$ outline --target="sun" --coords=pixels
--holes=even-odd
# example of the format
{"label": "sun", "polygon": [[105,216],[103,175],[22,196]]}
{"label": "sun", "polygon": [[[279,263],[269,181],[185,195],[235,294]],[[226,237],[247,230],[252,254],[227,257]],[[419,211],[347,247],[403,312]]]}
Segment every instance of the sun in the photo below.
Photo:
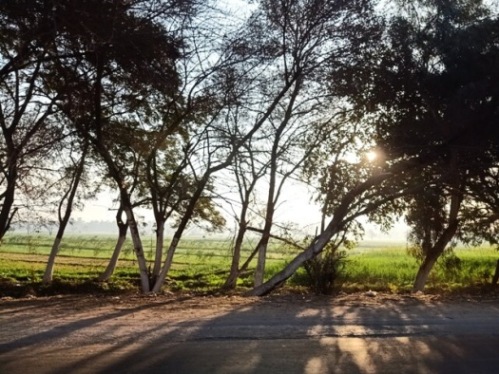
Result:
{"label": "sun", "polygon": [[378,153],[375,151],[373,150],[366,152],[365,156],[368,162],[374,162],[378,157]]}

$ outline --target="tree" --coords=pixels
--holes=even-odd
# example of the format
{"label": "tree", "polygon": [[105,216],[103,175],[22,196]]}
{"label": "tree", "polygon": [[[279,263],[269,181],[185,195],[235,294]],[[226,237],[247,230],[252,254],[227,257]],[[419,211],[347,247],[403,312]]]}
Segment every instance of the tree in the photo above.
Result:
{"label": "tree", "polygon": [[420,249],[423,259],[414,284],[414,291],[422,291],[433,266],[454,238],[465,237],[464,229],[479,225],[481,220],[472,218],[467,211],[472,203],[470,189],[480,189],[486,187],[481,176],[497,163],[497,87],[490,83],[498,77],[494,67],[498,62],[497,35],[497,19],[491,18],[481,2],[471,1],[448,2],[444,1],[426,1],[415,7],[411,4],[405,16],[397,17],[393,20],[388,32],[388,49],[381,61],[374,94],[378,101],[371,101],[371,105],[378,105],[378,110],[383,112],[377,143],[391,158],[419,154],[433,155],[424,172],[405,177],[416,183],[424,177],[426,188],[409,198],[407,221],[412,227],[412,239]]}
{"label": "tree", "polygon": [[[199,157],[211,140],[214,124],[222,114],[228,101],[226,96],[231,95],[232,85],[224,84],[224,70],[230,70],[232,65],[236,63],[233,56],[219,40],[220,36],[213,33],[213,29],[218,29],[224,27],[214,21],[219,11],[209,9],[205,12],[200,11],[195,18],[186,20],[184,26],[179,28],[179,33],[184,41],[180,51],[182,56],[176,63],[180,83],[178,91],[169,104],[161,108],[161,119],[150,136],[149,146],[145,153],[143,166],[144,196],[148,196],[154,214],[156,225],[156,247],[154,265],[151,276],[154,285],[160,275],[164,258],[164,232],[165,224],[170,221],[171,226],[176,228],[176,232],[168,250],[167,259],[173,259],[176,243],[181,239],[184,230],[189,223],[202,221],[214,228],[222,226],[224,221],[215,207],[211,196],[212,176],[210,175],[203,181],[199,179]],[[168,269],[172,260],[167,260],[166,265]]]}
{"label": "tree", "polygon": [[42,10],[46,10],[43,4],[35,3],[30,7],[22,1],[15,2],[4,3],[0,5],[0,124],[3,140],[0,145],[0,240],[8,231],[16,213],[16,192],[18,187],[32,170],[30,160],[47,151],[62,137],[61,130],[51,118],[56,111],[55,103],[58,98],[57,94],[44,94],[41,88],[46,78],[44,72],[53,56],[50,51],[50,38],[46,37],[50,22]]}
{"label": "tree", "polygon": [[63,235],[71,217],[73,206],[82,178],[84,178],[84,174],[86,166],[89,146],[88,144],[83,144],[83,148],[79,155],[79,159],[74,160],[73,150],[69,150],[69,158],[72,162],[72,165],[68,167],[67,174],[63,176],[63,180],[68,180],[68,185],[66,191],[64,192],[59,204],[57,213],[58,215],[59,226],[51,249],[42,282],[46,284],[52,282],[53,276],[53,271],[55,263],[55,259],[59,251]]}
{"label": "tree", "polygon": [[62,96],[57,105],[71,121],[82,138],[89,142],[106,165],[109,177],[116,183],[120,193],[120,200],[127,219],[137,258],[143,292],[150,291],[150,282],[141,239],[133,209],[132,193],[134,174],[129,171],[141,162],[135,157],[144,153],[138,150],[147,146],[148,133],[163,104],[167,105],[178,92],[178,79],[175,69],[175,61],[179,57],[178,46],[180,42],[168,29],[175,21],[175,17],[181,17],[192,10],[188,6],[191,2],[163,2],[155,4],[145,0],[136,2],[121,1],[114,3],[90,1],[84,3],[69,1],[57,3],[52,10],[54,23],[53,42],[59,58],[55,64],[50,83],[46,88],[56,91]]}
{"label": "tree", "polygon": [[[382,43],[358,50],[359,54],[332,72],[329,88],[352,105],[352,113],[365,123],[375,124],[376,143],[382,152],[385,164],[378,173],[368,174],[340,193],[331,209],[332,219],[323,232],[304,252],[299,255],[281,272],[260,287],[255,288],[250,294],[259,295],[267,293],[287,279],[300,264],[318,254],[329,240],[341,231],[357,217],[374,212],[379,208],[388,207],[397,199],[423,189],[425,185],[444,185],[451,199],[449,226],[442,231],[443,235],[436,242],[435,252],[440,252],[441,243],[446,242],[455,230],[458,209],[462,200],[463,181],[462,176],[468,172],[472,175],[477,170],[485,170],[493,164],[484,162],[494,149],[485,140],[486,135],[495,137],[495,130],[491,126],[496,117],[495,87],[490,85],[491,57],[496,55],[494,23],[487,19],[479,25],[488,27],[491,37],[484,43],[480,43],[479,52],[471,50],[466,59],[458,58],[463,52],[464,41],[471,35],[478,35],[476,25],[464,12],[459,13],[448,1],[440,5],[442,23],[436,22],[438,32],[423,34],[431,28],[422,28],[422,33],[416,33],[407,21],[396,18],[388,29],[387,39],[382,39]],[[464,160],[459,150],[470,146],[481,150],[479,169],[469,161],[464,168],[459,161]],[[470,81],[465,69],[475,57],[481,60],[480,73]],[[476,135],[471,136],[472,121],[478,115],[487,121],[480,123],[481,128]],[[462,95],[479,81],[480,90],[474,90],[474,96]],[[428,172],[432,180],[419,181],[414,177]],[[480,7],[470,6],[464,10],[482,15]],[[453,29],[454,22],[459,20],[464,27]],[[461,114],[460,118],[454,117],[452,110]],[[454,17],[450,22],[449,15]]]}
{"label": "tree", "polygon": [[[343,69],[346,65],[351,78],[363,72],[354,63],[354,56],[369,48],[370,38],[376,36],[378,26],[373,18],[374,13],[367,2],[352,2],[347,5],[334,2],[322,7],[316,2],[297,2],[274,4],[267,9],[270,15],[270,20],[276,22],[276,30],[285,30],[279,39],[284,41],[284,49],[290,51],[290,55],[281,66],[291,66],[290,62],[294,62],[304,72],[299,83],[314,85],[316,77],[327,77],[331,79],[347,80]],[[318,255],[329,241],[335,236],[341,234],[358,216],[368,213],[400,193],[396,191],[380,200],[373,191],[391,174],[377,173],[371,175],[367,172],[361,175],[366,179],[351,180],[343,189],[337,189],[336,205],[328,208],[334,218],[320,235],[284,269],[268,281],[254,289],[250,294],[261,295],[269,292],[287,279],[304,262]],[[352,110],[345,98],[355,95],[355,90],[344,92],[335,88],[335,84],[330,84],[327,92],[320,96],[309,96],[320,102],[329,104],[331,110],[334,104],[339,108],[329,113],[330,123],[323,121],[321,125],[332,131],[329,136],[339,142],[331,152],[343,152],[342,141],[354,141],[357,130],[362,134],[365,130],[360,127],[350,126],[350,133],[344,134],[348,126],[338,125],[348,122],[335,117],[341,113],[346,113]],[[358,119],[360,112],[355,112]],[[353,115],[348,119],[355,120]]]}
{"label": "tree", "polygon": [[237,227],[232,248],[232,259],[229,274],[223,287],[225,289],[234,289],[237,284],[237,280],[241,273],[246,270],[259,248],[257,247],[244,263],[241,267],[240,263],[244,240],[248,230],[249,220],[251,206],[254,201],[255,188],[260,179],[265,175],[269,166],[268,162],[261,164],[256,155],[259,152],[250,140],[238,153],[234,161],[232,172],[236,181],[236,189],[240,205],[240,209],[238,213],[234,212]]}

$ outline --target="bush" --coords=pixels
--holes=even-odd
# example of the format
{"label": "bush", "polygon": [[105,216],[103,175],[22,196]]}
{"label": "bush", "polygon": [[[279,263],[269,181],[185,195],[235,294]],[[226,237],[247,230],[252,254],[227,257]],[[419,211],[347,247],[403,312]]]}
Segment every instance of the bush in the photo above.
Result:
{"label": "bush", "polygon": [[331,245],[326,247],[321,254],[310,260],[306,261],[303,265],[306,271],[308,278],[308,287],[317,294],[330,294],[334,292],[336,288],[336,282],[345,265],[347,256],[346,251],[337,249],[339,248]]}

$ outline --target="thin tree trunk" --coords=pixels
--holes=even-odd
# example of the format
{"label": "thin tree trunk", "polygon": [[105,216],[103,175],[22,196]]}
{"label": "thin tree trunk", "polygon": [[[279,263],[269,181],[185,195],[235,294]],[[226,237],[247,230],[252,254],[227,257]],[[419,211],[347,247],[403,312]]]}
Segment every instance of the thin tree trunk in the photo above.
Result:
{"label": "thin tree trunk", "polygon": [[166,258],[162,268],[153,286],[152,291],[154,293],[159,293],[163,285],[167,275],[171,267],[176,249],[185,229],[193,214],[197,203],[203,192],[203,191],[208,181],[209,174],[206,174],[199,184],[189,203],[189,204],[175,233],[168,249]]}
{"label": "thin tree trunk", "polygon": [[11,212],[12,207],[14,203],[15,197],[15,186],[17,178],[17,170],[11,171],[10,172],[7,178],[7,187],[4,193],[3,200],[1,201],[0,218],[0,240],[4,237],[8,230],[9,230],[12,219],[17,210]]}
{"label": "thin tree trunk", "polygon": [[[276,174],[275,154],[272,155],[273,159],[271,167],[271,176],[269,184],[268,198],[266,210],[265,223],[262,233],[262,237],[258,243],[257,248],[258,258],[254,276],[254,286],[257,287],[263,283],[264,279],[268,244],[270,239],[270,235],[273,223],[273,219],[275,211],[275,204]],[[275,153],[274,149],[273,153]]]}
{"label": "thin tree trunk", "polygon": [[143,293],[150,293],[150,288],[149,275],[147,269],[147,263],[145,258],[144,251],[137,224],[131,205],[126,202],[122,202],[124,211],[127,217],[127,222],[134,247],[134,250],[138,263],[141,285],[141,289]]}
{"label": "thin tree trunk", "polygon": [[153,293],[159,293],[173,262],[173,258],[177,247],[180,240],[181,234],[179,235],[174,235],[169,247],[165,261],[160,273],[156,280],[156,281],[152,290]]}
{"label": "thin tree trunk", "polygon": [[255,287],[259,286],[263,283],[266,263],[267,251],[269,239],[270,239],[265,229],[264,237],[262,237],[257,246],[257,254],[258,252],[257,265],[255,270],[254,281],[254,285]]}
{"label": "thin tree trunk", "polygon": [[139,269],[139,273],[141,285],[141,290],[144,294],[150,292],[150,281],[143,246],[135,217],[133,211],[130,194],[122,177],[121,172],[114,161],[108,149],[103,144],[98,136],[98,139],[93,139],[94,145],[97,151],[101,156],[108,167],[109,174],[115,181],[119,189],[120,195],[120,202],[127,219],[127,224],[129,228]]}
{"label": "thin tree trunk", "polygon": [[[55,264],[55,260],[60,248],[60,244],[64,235],[65,229],[69,221],[71,214],[71,208],[69,208],[69,212],[67,212],[60,223],[58,230],[51,249],[47,263],[42,282],[45,284],[51,283],[53,279],[53,272]],[[70,204],[69,200],[67,204]]]}
{"label": "thin tree trunk", "polygon": [[164,231],[165,221],[162,219],[156,219],[156,227],[157,225],[156,234],[156,245],[155,258],[153,270],[151,280],[152,278],[152,284],[154,285],[161,271],[162,259],[163,259],[164,237]]}
{"label": "thin tree trunk", "polygon": [[459,192],[454,192],[451,197],[449,216],[448,220],[449,224],[432,247],[427,249],[425,257],[417,273],[413,287],[413,292],[423,291],[430,273],[434,265],[452,239],[455,235],[459,226],[458,216],[460,207],[462,200],[462,194]]}
{"label": "thin tree trunk", "polygon": [[492,281],[492,285],[495,286],[498,284],[499,280],[499,259],[496,264],[495,274],[494,275]]}
{"label": "thin tree trunk", "polygon": [[342,202],[336,210],[333,218],[325,229],[309,247],[298,255],[282,270],[260,286],[256,286],[250,291],[245,294],[249,296],[263,296],[271,292],[285,282],[288,278],[292,276],[303,263],[313,258],[319,254],[334,235],[342,229],[343,220],[348,212],[348,208],[358,194],[366,190],[373,181],[368,181],[346,195]]}
{"label": "thin tree trunk", "polygon": [[[87,150],[86,145],[82,152],[81,158],[73,176],[69,190],[62,199],[59,205],[59,228],[50,253],[42,282],[45,284],[52,282],[55,263],[55,259],[59,251],[61,242],[66,228],[71,216],[74,199],[75,198],[84,169],[85,159]],[[63,216],[61,216],[61,210],[63,202],[67,195],[67,199],[66,208]]]}
{"label": "thin tree trunk", "polygon": [[118,228],[118,239],[115,246],[112,256],[104,272],[99,276],[98,280],[101,282],[105,282],[109,280],[114,273],[117,265],[118,261],[124,242],[125,242],[128,229],[128,226],[126,222],[123,222],[121,218],[123,211],[121,205],[116,216],[116,220]]}
{"label": "thin tree trunk", "polygon": [[245,294],[248,296],[263,296],[271,292],[282,284],[297,271],[298,268],[306,261],[311,259],[323,250],[324,246],[328,243],[331,238],[339,229],[339,225],[332,221],[321,236],[311,245],[307,249],[307,250],[299,254],[282,270],[266,282],[261,285],[254,288]]}
{"label": "thin tree trunk", "polygon": [[429,249],[417,273],[413,287],[413,292],[423,291],[430,273],[436,262],[443,252],[454,236],[458,228],[458,222],[455,218],[444,231],[438,240],[433,247]]}
{"label": "thin tree trunk", "polygon": [[244,213],[241,213],[241,220],[239,226],[238,233],[235,241],[232,260],[231,267],[229,275],[222,288],[228,290],[236,288],[238,278],[240,273],[239,268],[242,246],[246,230],[245,211],[246,213],[247,208],[245,205],[243,208]]}
{"label": "thin tree trunk", "polygon": [[48,284],[52,282],[53,278],[53,272],[55,264],[55,259],[59,251],[61,241],[62,241],[63,232],[61,232],[62,225],[60,226],[57,234],[52,246],[47,263],[42,281],[43,284]]}

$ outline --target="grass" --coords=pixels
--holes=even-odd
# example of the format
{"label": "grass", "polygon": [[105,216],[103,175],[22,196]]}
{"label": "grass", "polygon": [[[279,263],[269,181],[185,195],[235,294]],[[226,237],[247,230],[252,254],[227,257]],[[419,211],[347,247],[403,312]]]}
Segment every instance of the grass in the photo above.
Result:
{"label": "grass", "polygon": [[[0,295],[31,292],[34,287],[38,293],[91,291],[119,292],[138,289],[138,273],[131,242],[127,241],[112,282],[104,284],[94,281],[105,267],[114,247],[115,238],[103,236],[69,236],[65,238],[56,262],[54,288],[45,288],[40,284],[52,240],[49,236],[7,235],[0,246]],[[407,255],[405,248],[389,246],[357,247],[348,252],[347,263],[337,282],[345,292],[372,290],[395,292],[408,292],[411,288],[418,266],[417,260]],[[229,241],[204,239],[187,239],[180,242],[166,285],[168,289],[175,291],[213,291],[219,289],[227,276],[231,258]],[[454,251],[460,260],[459,267],[448,268],[442,260],[431,273],[426,289],[431,292],[458,292],[490,283],[499,253],[491,247],[459,248]],[[284,265],[292,259],[296,251],[274,242],[270,247],[266,271],[267,279],[281,270]],[[289,287],[304,287],[307,283],[307,276],[302,268],[288,282]],[[250,270],[238,282],[239,287],[251,287],[252,275]],[[147,258],[152,261],[154,244],[146,240],[144,244]],[[242,258],[247,257],[255,243],[247,243]]]}
{"label": "grass", "polygon": [[[350,255],[341,281],[345,290],[363,290],[368,289],[384,291],[401,292],[410,291],[419,265],[417,260],[407,255],[405,248],[401,247],[391,247],[386,248],[372,248],[359,252]],[[443,258],[438,262],[430,274],[426,287],[427,291],[441,292],[466,290],[466,289],[489,284],[491,280],[499,254],[493,247],[480,247],[478,248],[456,248],[455,253],[460,260],[458,267],[448,267]]]}

